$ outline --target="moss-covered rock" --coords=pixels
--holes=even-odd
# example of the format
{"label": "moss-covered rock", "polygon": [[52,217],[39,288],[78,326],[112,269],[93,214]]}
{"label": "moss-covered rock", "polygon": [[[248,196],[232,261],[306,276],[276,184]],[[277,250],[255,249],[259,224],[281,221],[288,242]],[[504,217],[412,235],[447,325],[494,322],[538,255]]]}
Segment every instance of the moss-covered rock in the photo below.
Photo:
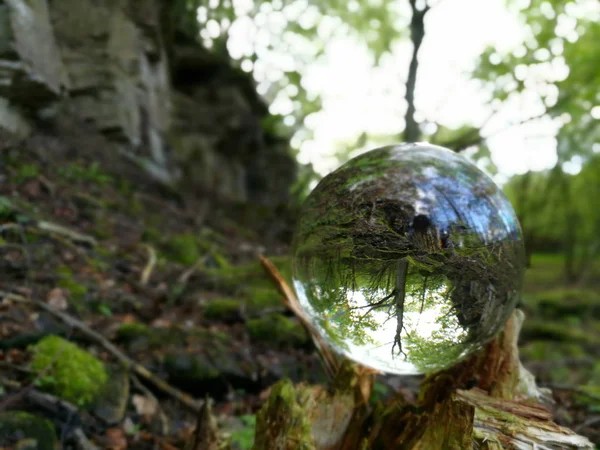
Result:
{"label": "moss-covered rock", "polygon": [[89,406],[101,391],[108,378],[106,370],[102,362],[76,345],[60,337],[52,335],[46,337],[31,348],[33,355],[31,362],[31,369],[36,376],[41,375],[39,382],[41,388],[50,391],[65,400],[80,406]]}
{"label": "moss-covered rock", "polygon": [[135,321],[134,323],[122,324],[117,331],[116,336],[117,342],[123,344],[132,352],[142,351],[167,346],[172,346],[185,345],[189,336],[194,332],[188,332],[176,327],[151,327]]}
{"label": "moss-covered rock", "polygon": [[178,384],[185,383],[201,383],[207,381],[216,379],[221,376],[221,372],[205,355],[193,353],[185,351],[176,351],[166,355],[164,359],[164,368],[169,378]]}
{"label": "moss-covered rock", "polygon": [[200,257],[200,250],[195,236],[189,233],[170,237],[171,238],[166,239],[162,247],[163,255],[170,261],[186,265],[190,265],[196,262]]}
{"label": "moss-covered rock", "polygon": [[131,323],[125,323],[120,326],[117,331],[116,336],[117,340],[122,343],[128,343],[132,341],[141,337],[146,337],[151,335],[151,328],[144,324],[137,322]]}
{"label": "moss-covered rock", "polygon": [[241,318],[240,311],[240,307],[241,305],[239,300],[234,298],[219,298],[208,301],[204,307],[204,317],[210,320],[233,321],[237,320]]}
{"label": "moss-covered rock", "polygon": [[579,317],[583,319],[596,318],[600,318],[600,293],[591,290],[581,289],[553,289],[555,290],[541,292],[533,294],[525,295],[524,301],[527,306],[536,311],[536,315],[552,318],[561,319],[567,316]]}
{"label": "moss-covered rock", "polygon": [[0,412],[0,448],[14,448],[15,444],[26,440],[32,445],[27,448],[34,448],[40,450],[55,450],[58,446],[57,437],[54,427],[51,422],[38,416],[23,412],[17,411],[8,411],[4,412]]}
{"label": "moss-covered rock", "polygon": [[251,315],[255,313],[259,313],[265,309],[283,306],[280,294],[274,287],[271,286],[267,287],[250,287],[244,290],[244,295],[246,298],[246,304],[248,311]]}
{"label": "moss-covered rock", "polygon": [[257,341],[273,343],[282,346],[291,346],[300,347],[306,345],[310,339],[303,327],[296,321],[278,313],[266,316],[249,320],[246,325],[251,338]]}
{"label": "moss-covered rock", "polygon": [[580,327],[574,327],[570,324],[566,323],[562,323],[539,319],[525,321],[520,338],[525,341],[542,340],[557,342],[563,342],[579,344],[592,347],[600,345],[600,338],[593,333],[589,333],[584,329]]}
{"label": "moss-covered rock", "polygon": [[[254,289],[269,289],[276,293],[272,280],[266,274],[258,259],[257,261],[247,264],[235,266],[227,266],[209,269],[206,272],[212,284],[222,290],[226,290],[234,293],[246,295],[250,291]],[[271,257],[270,260],[276,267],[288,282],[291,280],[291,260],[287,257]]]}
{"label": "moss-covered rock", "polygon": [[109,367],[110,378],[104,385],[101,391],[97,397],[93,405],[93,411],[95,415],[99,417],[105,422],[112,425],[118,423],[124,418],[128,404],[130,391],[129,374],[121,366]]}

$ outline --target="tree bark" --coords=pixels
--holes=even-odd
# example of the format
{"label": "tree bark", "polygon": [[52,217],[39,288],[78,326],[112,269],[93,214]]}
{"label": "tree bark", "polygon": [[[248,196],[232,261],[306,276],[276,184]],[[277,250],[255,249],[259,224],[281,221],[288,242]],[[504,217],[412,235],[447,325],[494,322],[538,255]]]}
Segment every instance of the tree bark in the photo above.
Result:
{"label": "tree bark", "polygon": [[418,53],[423,41],[425,34],[424,20],[426,15],[430,8],[429,6],[425,6],[423,10],[418,9],[417,4],[417,0],[409,0],[412,11],[412,17],[410,26],[411,38],[413,45],[413,51],[410,63],[406,86],[406,100],[408,105],[405,117],[405,123],[404,140],[407,142],[415,142],[419,140],[420,134],[419,126],[414,117],[416,109],[415,106],[415,91],[417,78],[418,64]]}

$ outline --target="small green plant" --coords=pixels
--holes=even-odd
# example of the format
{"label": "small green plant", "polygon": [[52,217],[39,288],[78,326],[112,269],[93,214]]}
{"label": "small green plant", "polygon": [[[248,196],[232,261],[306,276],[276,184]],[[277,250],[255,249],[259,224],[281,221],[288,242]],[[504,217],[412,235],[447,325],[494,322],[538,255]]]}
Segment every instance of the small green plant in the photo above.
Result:
{"label": "small green plant", "polygon": [[76,163],[71,164],[65,168],[60,170],[59,174],[71,181],[78,182],[92,182],[101,186],[105,186],[113,181],[113,178],[102,170],[97,162],[95,162],[87,166],[83,166]]}
{"label": "small green plant", "polygon": [[66,266],[60,266],[57,270],[61,278],[57,283],[59,287],[68,291],[70,295],[70,299],[74,302],[73,305],[77,308],[81,308],[86,295],[88,292],[88,288],[74,279],[72,270]]}
{"label": "small green plant", "polygon": [[231,442],[234,447],[241,450],[249,450],[253,447],[254,443],[254,439],[256,422],[256,415],[243,415],[238,418],[243,423],[243,427],[234,431],[231,435]]}
{"label": "small green plant", "polygon": [[31,369],[36,376],[40,376],[38,383],[40,388],[54,393],[61,398],[79,406],[89,406],[101,391],[108,378],[106,370],[102,362],[76,345],[58,336],[51,335],[44,338],[31,348],[33,355],[31,362]]}
{"label": "small green plant", "polygon": [[4,196],[0,196],[0,220],[13,220],[15,213],[15,208],[11,200]]}
{"label": "small green plant", "polygon": [[19,184],[30,179],[37,178],[40,174],[40,170],[38,166],[33,164],[26,164],[21,166],[18,171],[16,179]]}

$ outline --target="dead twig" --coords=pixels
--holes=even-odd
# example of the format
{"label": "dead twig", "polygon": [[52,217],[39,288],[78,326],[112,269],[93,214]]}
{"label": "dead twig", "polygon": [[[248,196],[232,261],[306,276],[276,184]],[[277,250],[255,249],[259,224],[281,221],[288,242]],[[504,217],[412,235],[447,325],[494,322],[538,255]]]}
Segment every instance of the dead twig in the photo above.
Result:
{"label": "dead twig", "polygon": [[92,247],[97,247],[97,241],[92,237],[69,229],[61,225],[46,221],[37,221],[37,226],[40,230],[67,238],[71,241],[76,244],[83,244]]}
{"label": "dead twig", "polygon": [[295,314],[312,338],[314,342],[325,369],[330,379],[334,379],[340,368],[340,363],[336,355],[330,349],[324,341],[317,330],[308,319],[301,308],[298,300],[293,291],[274,265],[265,257],[261,255],[259,258],[262,265],[267,274],[272,280],[283,298],[284,304]]}
{"label": "dead twig", "polygon": [[160,390],[174,398],[193,412],[198,412],[202,403],[172,386],[152,373],[142,365],[134,361],[103,336],[90,328],[79,320],[63,312],[59,311],[43,302],[30,299],[16,294],[0,291],[0,296],[12,301],[17,302],[35,305],[57,317],[73,328],[78,330],[83,334],[94,341],[115,357],[126,370],[133,372],[142,378],[147,380]]}
{"label": "dead twig", "polygon": [[10,390],[17,391],[12,398],[17,395],[20,402],[22,399],[25,403],[35,405],[50,416],[55,417],[60,421],[73,424],[74,430],[84,428],[96,432],[102,429],[96,418],[88,413],[79,409],[74,405],[53,395],[35,389],[33,385],[24,386],[20,383],[15,381],[0,377],[0,384]]}
{"label": "dead twig", "polygon": [[143,286],[147,285],[157,262],[157,257],[156,252],[152,246],[145,244],[144,246],[148,253],[148,262],[142,272],[140,280],[140,284]]}

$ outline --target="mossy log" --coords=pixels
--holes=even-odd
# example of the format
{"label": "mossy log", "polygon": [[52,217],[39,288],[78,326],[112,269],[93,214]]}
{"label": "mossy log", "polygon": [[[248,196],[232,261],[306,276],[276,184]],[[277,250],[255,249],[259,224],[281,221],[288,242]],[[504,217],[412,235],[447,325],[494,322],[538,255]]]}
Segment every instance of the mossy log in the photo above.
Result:
{"label": "mossy log", "polygon": [[532,375],[521,365],[518,355],[517,340],[525,315],[517,310],[500,334],[473,357],[448,370],[431,375],[424,380],[418,400],[410,404],[399,394],[385,405],[369,406],[367,402],[374,375],[371,371],[347,361],[342,364],[330,388],[300,384],[296,386],[285,380],[277,384],[257,416],[256,435],[254,450],[302,449],[329,450],[401,449],[412,450],[453,449],[594,449],[588,439],[552,422],[552,414],[542,404],[550,393],[537,387]]}

